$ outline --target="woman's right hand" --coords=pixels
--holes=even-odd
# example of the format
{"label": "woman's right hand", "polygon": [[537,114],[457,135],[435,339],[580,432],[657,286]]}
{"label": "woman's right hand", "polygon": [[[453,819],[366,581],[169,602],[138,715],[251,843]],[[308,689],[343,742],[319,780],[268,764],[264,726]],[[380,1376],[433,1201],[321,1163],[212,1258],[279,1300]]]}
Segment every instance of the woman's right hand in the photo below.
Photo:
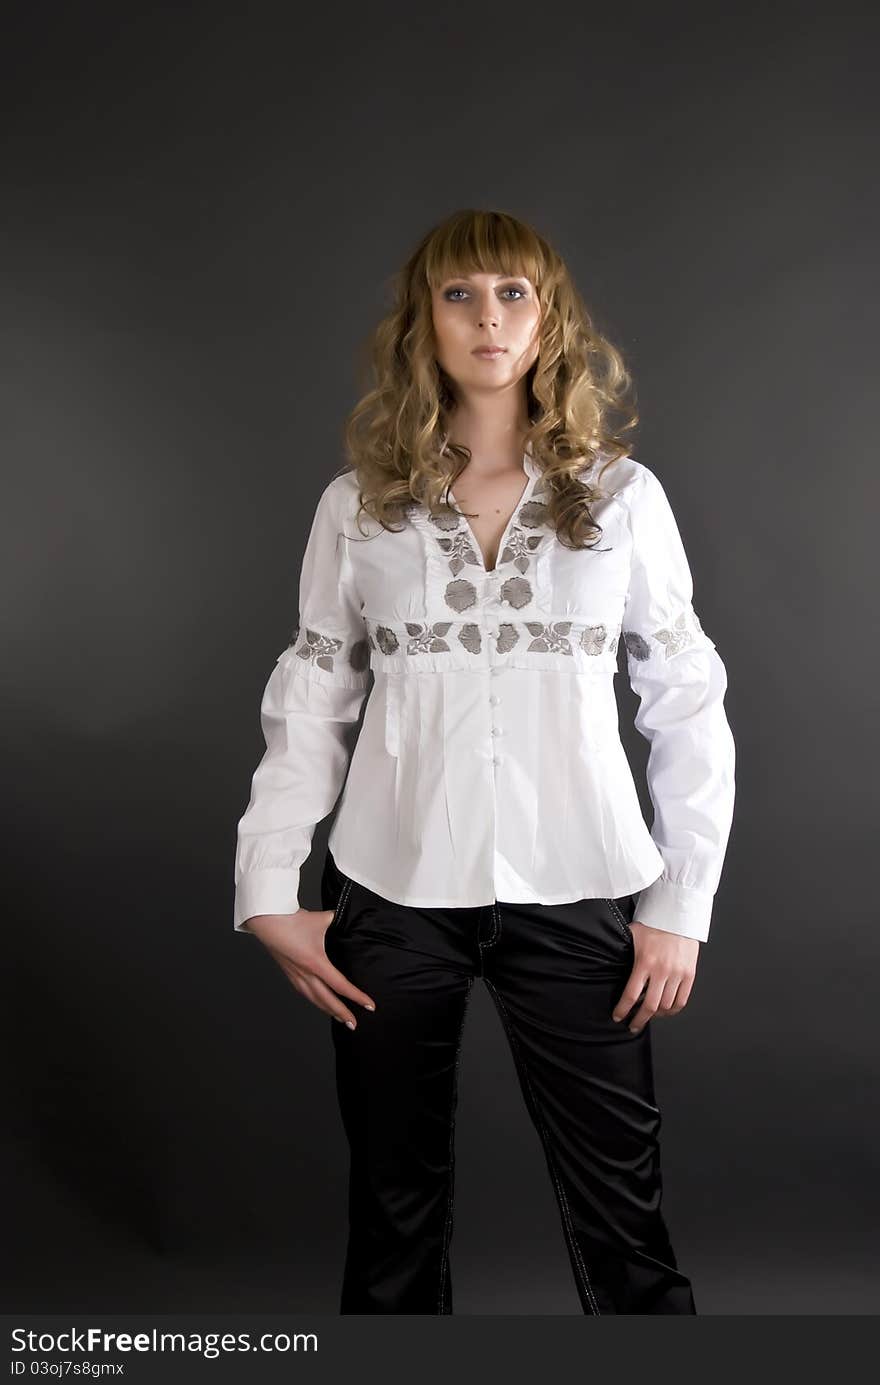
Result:
{"label": "woman's right hand", "polygon": [[300,909],[292,914],[276,914],[255,915],[245,921],[248,930],[255,934],[269,951],[295,988],[319,1009],[355,1030],[356,1022],[352,1013],[339,998],[340,994],[374,1012],[376,1007],[371,997],[351,983],[329,959],[324,946],[324,937],[333,918],[335,910],[314,911]]}

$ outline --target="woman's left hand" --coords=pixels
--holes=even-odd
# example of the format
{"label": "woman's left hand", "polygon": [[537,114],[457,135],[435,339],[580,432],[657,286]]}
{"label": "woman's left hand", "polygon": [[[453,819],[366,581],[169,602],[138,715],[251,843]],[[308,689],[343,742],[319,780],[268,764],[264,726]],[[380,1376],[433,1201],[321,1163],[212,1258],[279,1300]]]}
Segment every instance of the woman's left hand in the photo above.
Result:
{"label": "woman's left hand", "polygon": [[700,944],[699,940],[652,927],[635,921],[630,925],[635,947],[635,961],[626,986],[612,1013],[613,1020],[620,1021],[627,1016],[647,988],[643,1002],[627,1026],[634,1033],[639,1033],[652,1018],[669,1016],[680,1012],[688,1002],[694,980]]}

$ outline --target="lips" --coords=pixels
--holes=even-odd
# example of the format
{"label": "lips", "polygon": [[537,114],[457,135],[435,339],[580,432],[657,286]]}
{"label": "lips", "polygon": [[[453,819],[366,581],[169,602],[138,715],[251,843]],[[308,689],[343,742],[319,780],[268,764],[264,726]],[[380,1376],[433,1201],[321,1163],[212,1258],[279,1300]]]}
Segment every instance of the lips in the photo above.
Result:
{"label": "lips", "polygon": [[495,346],[497,347],[489,347],[477,348],[471,353],[477,355],[498,355],[503,354],[506,350],[506,348]]}

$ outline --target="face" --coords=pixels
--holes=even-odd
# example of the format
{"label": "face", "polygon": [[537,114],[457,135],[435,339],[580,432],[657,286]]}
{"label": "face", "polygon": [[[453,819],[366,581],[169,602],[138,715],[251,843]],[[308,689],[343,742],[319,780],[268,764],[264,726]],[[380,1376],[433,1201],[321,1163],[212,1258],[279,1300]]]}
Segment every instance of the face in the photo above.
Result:
{"label": "face", "polygon": [[[479,273],[448,279],[431,291],[437,361],[464,393],[493,392],[512,385],[523,377],[537,358],[539,347],[540,307],[533,284],[525,277]],[[474,354],[479,347],[500,346],[504,350],[495,356]]]}

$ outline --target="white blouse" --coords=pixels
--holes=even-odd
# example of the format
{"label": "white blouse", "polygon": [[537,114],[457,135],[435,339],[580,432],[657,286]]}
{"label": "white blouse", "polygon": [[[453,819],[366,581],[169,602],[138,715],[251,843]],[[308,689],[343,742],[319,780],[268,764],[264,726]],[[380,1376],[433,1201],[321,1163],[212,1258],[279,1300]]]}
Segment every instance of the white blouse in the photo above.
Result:
{"label": "white blouse", "polygon": [[[404,529],[392,534],[363,513],[357,528],[358,486],[354,470],[335,477],[320,495],[301,567],[298,625],[268,679],[260,709],[266,750],[254,774],[249,805],[239,822],[235,867],[234,929],[256,914],[296,912],[301,865],[310,853],[313,830],[342,796],[327,842],[342,873],[391,901],[423,907],[477,906],[496,901],[555,903],[638,894],[636,921],[705,941],[733,817],[735,748],[723,705],[726,668],[694,612],[691,573],[673,512],[658,477],[628,455],[607,466],[599,481],[606,496],[590,508],[603,530],[597,549],[576,551],[562,545],[546,519],[542,470],[525,452],[525,487],[500,543],[496,568],[488,571],[469,523],[447,489],[455,514],[432,516],[426,506],[410,504]],[[640,700],[634,724],[650,744],[646,776],[655,816],[649,833],[620,735],[613,681],[621,635],[630,683]],[[352,734],[365,700],[364,719],[352,754]],[[598,462],[578,474],[596,481]]]}

